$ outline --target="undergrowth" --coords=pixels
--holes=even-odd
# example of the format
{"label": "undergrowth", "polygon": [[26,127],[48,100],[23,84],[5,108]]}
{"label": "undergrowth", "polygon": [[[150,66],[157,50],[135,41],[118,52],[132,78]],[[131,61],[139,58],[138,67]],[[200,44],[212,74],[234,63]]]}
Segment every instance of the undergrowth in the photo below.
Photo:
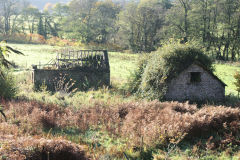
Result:
{"label": "undergrowth", "polygon": [[[4,111],[8,119],[8,123],[0,123],[0,131],[3,139],[9,137],[17,141],[11,141],[12,143],[8,149],[1,147],[0,152],[8,156],[12,156],[12,146],[19,145],[21,139],[39,139],[36,137],[45,137],[45,139],[54,139],[58,137],[65,142],[65,139],[75,142],[68,147],[72,148],[77,144],[82,145],[84,151],[96,159],[110,157],[110,159],[121,159],[125,156],[132,159],[158,159],[172,157],[179,155],[196,158],[203,158],[210,155],[206,153],[214,152],[221,153],[226,152],[228,157],[235,157],[239,154],[240,136],[239,138],[240,124],[240,109],[221,106],[205,106],[199,110],[195,105],[189,105],[188,103],[166,102],[162,103],[157,101],[147,102],[133,102],[121,103],[107,106],[103,103],[99,102],[91,107],[84,105],[80,108],[68,107],[64,108],[59,106],[41,103],[34,101],[24,101],[18,101],[2,102],[2,106],[4,107]],[[29,144],[27,146],[36,149],[36,146]],[[54,152],[50,146],[50,151],[54,156]],[[21,152],[25,157],[28,152]],[[219,153],[218,157],[222,156]]]}

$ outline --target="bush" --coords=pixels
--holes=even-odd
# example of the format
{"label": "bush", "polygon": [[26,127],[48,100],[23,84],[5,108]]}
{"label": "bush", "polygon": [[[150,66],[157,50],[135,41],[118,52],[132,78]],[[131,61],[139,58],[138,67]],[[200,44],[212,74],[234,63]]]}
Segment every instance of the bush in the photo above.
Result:
{"label": "bush", "polygon": [[7,40],[8,42],[15,43],[26,44],[30,43],[35,44],[45,44],[46,42],[45,38],[42,36],[38,34],[28,34],[18,33],[14,33],[16,34],[8,35],[9,36],[0,35],[0,41]]}
{"label": "bush", "polygon": [[103,50],[107,50],[111,52],[122,52],[123,50],[123,48],[117,44],[115,43],[104,43],[102,44],[100,43],[91,42],[89,43],[85,46],[86,49],[95,50],[99,50],[99,49]]}
{"label": "bush", "polygon": [[135,79],[133,78],[135,82],[131,84],[136,87],[132,90],[138,93],[142,96],[146,97],[150,99],[156,99],[163,100],[167,89],[167,83],[171,81],[174,78],[181,72],[191,65],[192,63],[196,61],[200,63],[206,67],[209,71],[213,71],[212,60],[208,56],[204,54],[202,50],[192,44],[181,44],[177,42],[172,43],[163,45],[159,50],[151,54],[149,59],[145,59],[143,64],[140,64],[135,72]]}
{"label": "bush", "polygon": [[240,90],[240,72],[237,72],[234,76],[234,77],[236,81],[235,83],[234,83],[237,89],[236,89],[238,93],[238,97],[239,96]]}
{"label": "bush", "polygon": [[62,46],[60,47],[69,46],[74,46],[75,45],[74,42],[72,42],[68,40],[59,38],[60,37],[53,37],[49,39],[45,42],[49,45],[54,46]]}
{"label": "bush", "polygon": [[146,54],[142,56],[138,62],[137,66],[138,66],[136,70],[135,71],[131,73],[128,84],[127,83],[128,87],[128,91],[131,93],[137,93],[138,91],[138,89],[141,83],[143,72],[144,74],[144,69],[145,69],[149,58],[150,58],[149,54]]}
{"label": "bush", "polygon": [[0,98],[10,99],[14,97],[16,94],[17,89],[15,83],[15,81],[10,71],[6,70],[6,68],[2,67],[0,67],[1,73],[2,71],[3,76],[0,76]]}

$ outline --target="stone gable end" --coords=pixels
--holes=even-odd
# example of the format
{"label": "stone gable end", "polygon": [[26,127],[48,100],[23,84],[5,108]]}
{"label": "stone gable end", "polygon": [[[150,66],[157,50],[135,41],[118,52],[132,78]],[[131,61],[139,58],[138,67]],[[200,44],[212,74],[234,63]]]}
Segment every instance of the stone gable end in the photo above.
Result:
{"label": "stone gable end", "polygon": [[216,78],[203,68],[197,64],[193,64],[185,70],[181,73],[180,73],[178,77],[172,80],[168,85],[168,90],[165,96],[167,100],[186,101],[186,100],[195,101],[195,100],[200,101],[208,100],[219,101],[223,101],[225,98],[225,86],[221,81]]}

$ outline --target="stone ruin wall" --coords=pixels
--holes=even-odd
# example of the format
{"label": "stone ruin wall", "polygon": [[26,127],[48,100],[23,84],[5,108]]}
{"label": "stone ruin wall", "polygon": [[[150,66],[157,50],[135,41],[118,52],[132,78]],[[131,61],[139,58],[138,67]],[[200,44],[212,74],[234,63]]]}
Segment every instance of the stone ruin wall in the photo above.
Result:
{"label": "stone ruin wall", "polygon": [[[185,100],[196,101],[204,101],[208,100],[213,101],[224,101],[225,97],[225,86],[218,80],[211,75],[205,70],[199,66],[194,64],[184,71],[176,78],[171,81],[168,85],[168,90],[166,94],[166,99],[168,100],[187,101]],[[201,72],[201,82],[197,83],[191,83],[190,80],[190,72]]]}
{"label": "stone ruin wall", "polygon": [[41,87],[43,84],[47,86],[49,90],[55,91],[54,90],[58,79],[65,76],[68,79],[72,79],[75,83],[76,81],[75,87],[80,89],[85,88],[97,88],[103,86],[109,86],[110,84],[110,71],[104,70],[100,71],[90,70],[63,70],[58,70],[40,69],[34,69],[32,73],[32,80],[34,84],[37,89]]}

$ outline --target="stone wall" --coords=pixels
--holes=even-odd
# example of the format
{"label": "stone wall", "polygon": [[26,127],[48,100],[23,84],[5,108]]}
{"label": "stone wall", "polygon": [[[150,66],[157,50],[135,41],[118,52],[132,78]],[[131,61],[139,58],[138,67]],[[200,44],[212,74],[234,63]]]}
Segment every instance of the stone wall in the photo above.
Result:
{"label": "stone wall", "polygon": [[[204,101],[208,100],[213,101],[223,101],[225,98],[225,85],[207,71],[205,70],[201,67],[199,65],[193,64],[187,69],[181,73],[180,74],[177,78],[173,79],[168,85],[168,90],[166,94],[166,99],[168,100],[187,101],[185,100],[196,101]],[[195,83],[190,82],[190,73],[193,72],[200,72],[201,74],[201,82]]]}
{"label": "stone wall", "polygon": [[103,86],[103,85],[108,86],[110,85],[110,70],[106,69],[99,70],[93,69],[67,69],[69,70],[59,69],[54,70],[46,69],[39,69],[35,68],[32,72],[32,80],[34,84],[37,89],[43,84],[45,84],[49,90],[54,91],[55,91],[56,85],[56,84],[60,79],[64,79],[65,83],[72,79],[71,81],[75,83],[73,88],[78,88],[82,90],[86,90],[90,88],[97,88]]}

